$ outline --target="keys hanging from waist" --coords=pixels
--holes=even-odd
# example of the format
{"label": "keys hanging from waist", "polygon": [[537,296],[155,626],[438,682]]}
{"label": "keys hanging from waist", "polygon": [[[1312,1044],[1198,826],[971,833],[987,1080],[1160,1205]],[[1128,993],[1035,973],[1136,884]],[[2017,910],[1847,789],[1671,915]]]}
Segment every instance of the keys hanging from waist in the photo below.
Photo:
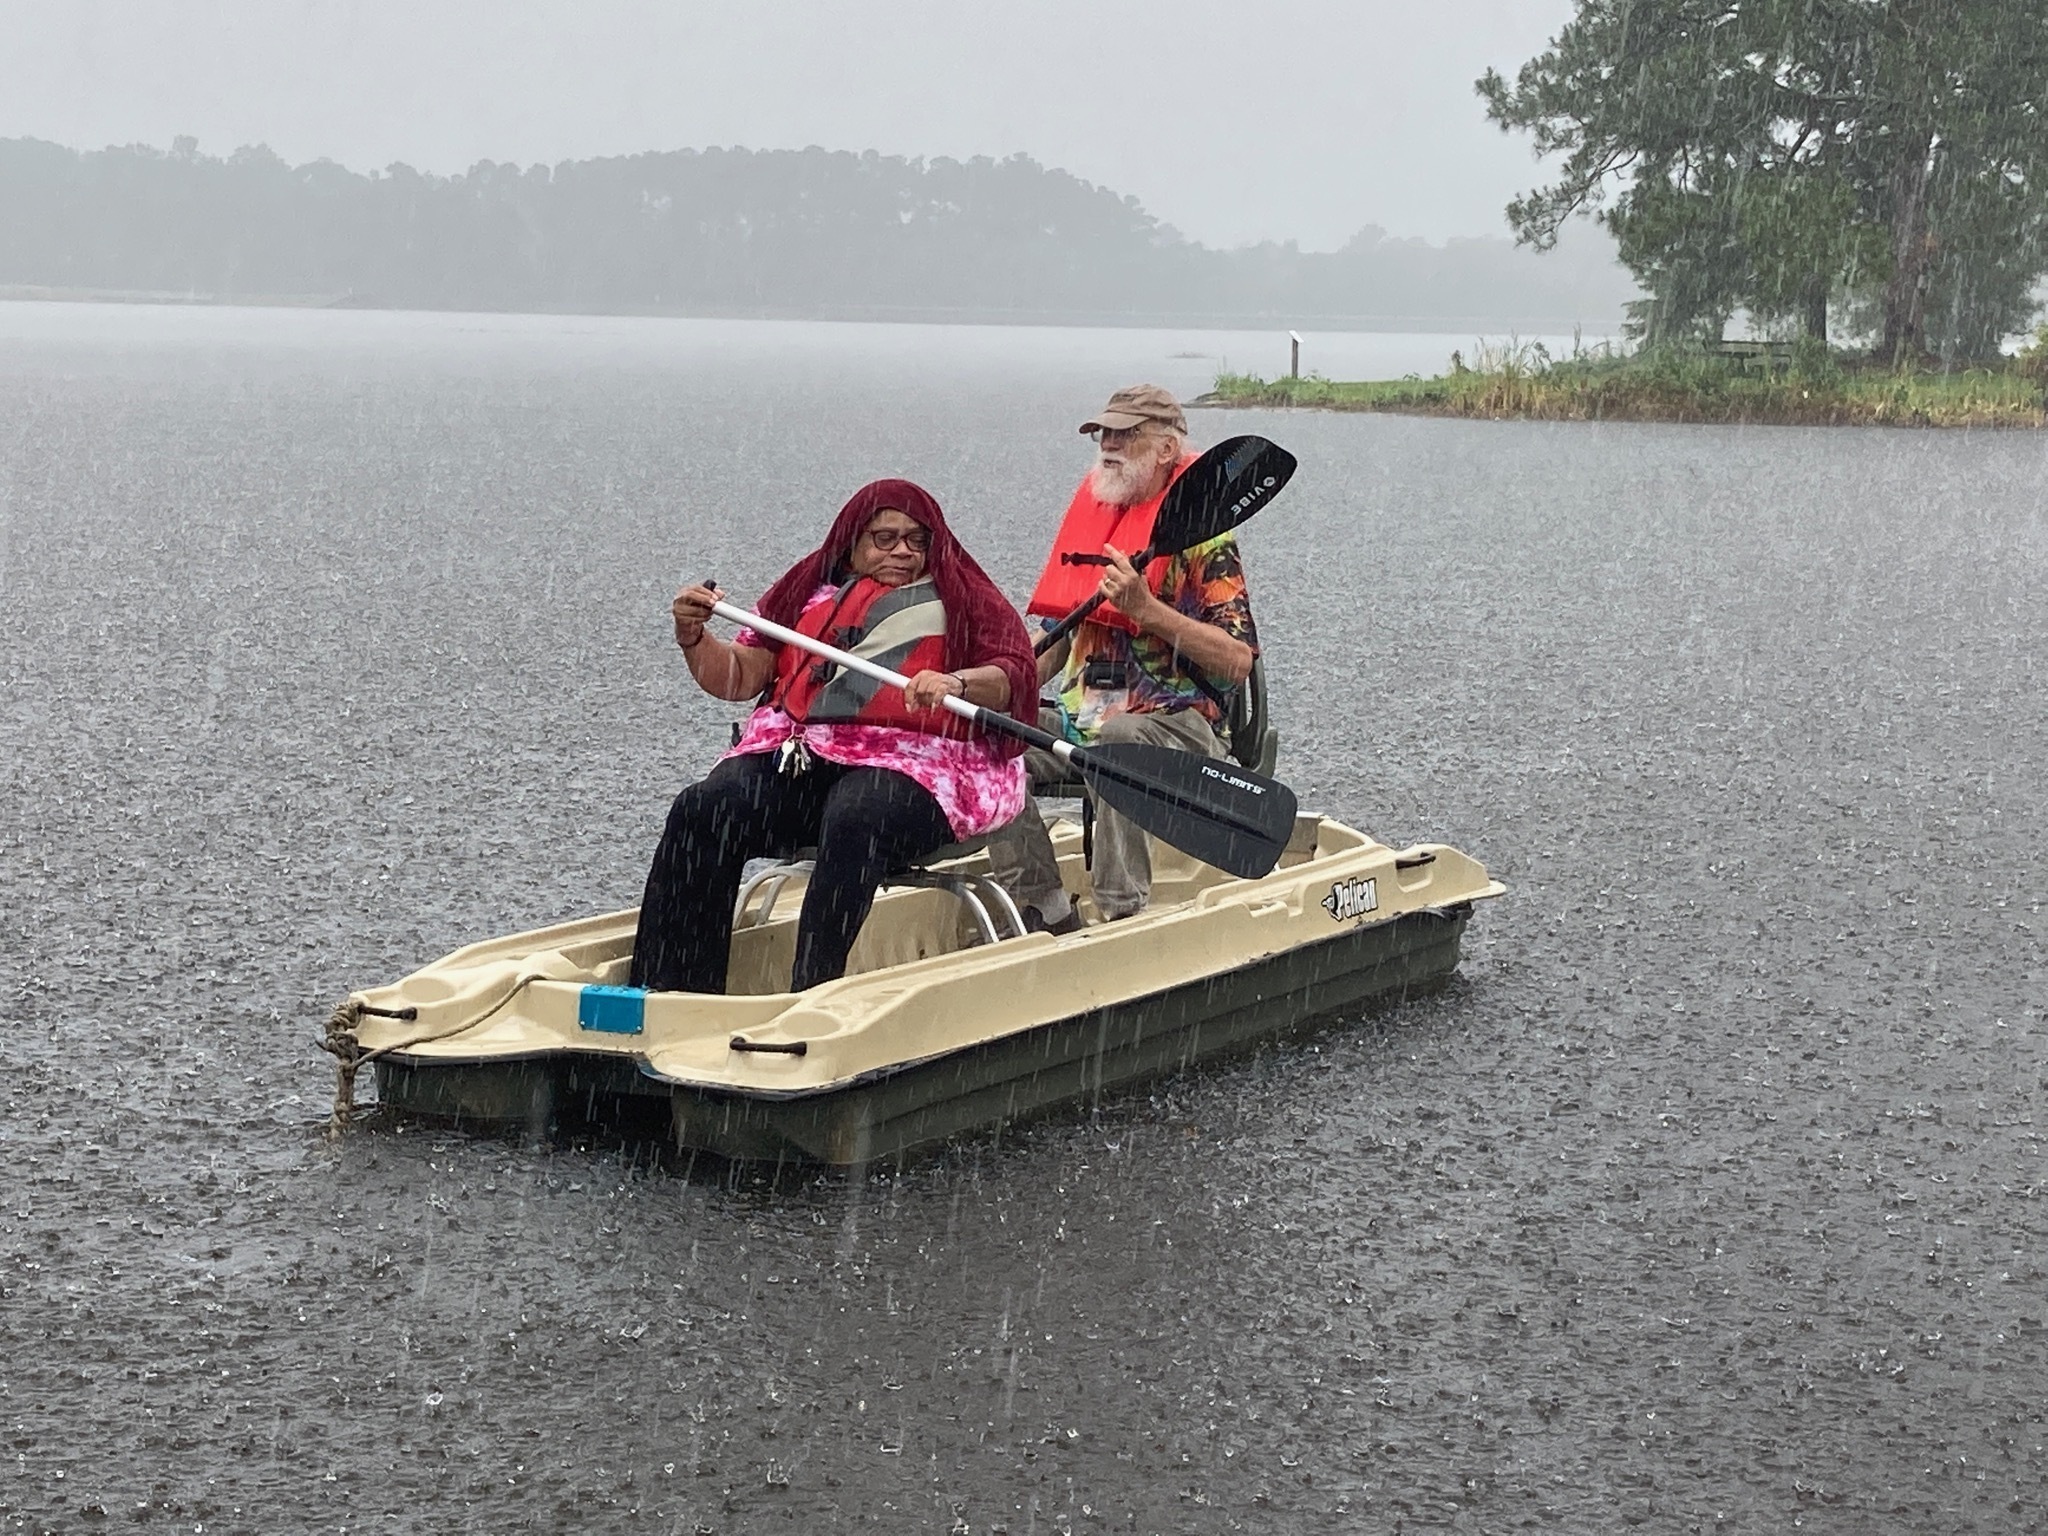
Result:
{"label": "keys hanging from waist", "polygon": [[811,765],[812,755],[807,743],[800,733],[785,739],[777,750],[777,773],[792,776],[802,773]]}

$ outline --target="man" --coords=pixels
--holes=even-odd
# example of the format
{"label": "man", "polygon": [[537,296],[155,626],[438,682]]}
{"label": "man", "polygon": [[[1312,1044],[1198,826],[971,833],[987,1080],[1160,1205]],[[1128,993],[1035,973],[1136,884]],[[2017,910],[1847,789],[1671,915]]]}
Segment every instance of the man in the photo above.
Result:
{"label": "man", "polygon": [[[1195,457],[1186,447],[1186,417],[1172,394],[1154,384],[1118,389],[1101,412],[1078,429],[1097,441],[1097,461],[1076,491],[1026,612],[1046,628],[1098,591],[1106,601],[1072,635],[1039,660],[1040,687],[1057,701],[1040,712],[1041,726],[1078,746],[1141,741],[1219,757],[1229,696],[1251,673],[1258,645],[1239,553],[1230,534],[1134,570],[1128,557],[1147,546],[1154,518],[1169,486]],[[1034,804],[989,844],[993,871],[1018,901],[1028,928],[1064,934],[1081,924],[1061,884],[1047,829]],[[1152,873],[1145,833],[1113,809],[1098,805],[1091,876],[1095,904],[1106,921],[1142,912],[1149,899]],[[1050,753],[1032,751],[1025,758],[1034,780],[1063,778],[1063,765]]]}

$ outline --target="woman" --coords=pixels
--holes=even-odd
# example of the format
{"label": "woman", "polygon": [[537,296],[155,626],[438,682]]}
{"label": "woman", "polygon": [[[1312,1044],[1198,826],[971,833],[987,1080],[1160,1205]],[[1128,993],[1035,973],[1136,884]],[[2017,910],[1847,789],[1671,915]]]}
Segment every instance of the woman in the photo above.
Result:
{"label": "woman", "polygon": [[949,693],[998,711],[1036,703],[1036,667],[1022,622],[985,573],[953,538],[934,499],[909,481],[890,479],[864,486],[842,509],[823,545],[784,574],[759,600],[761,616],[909,675],[907,688],[876,685],[802,650],[743,629],[729,644],[705,630],[718,591],[706,583],[684,588],[671,605],[676,640],[698,685],[722,700],[762,697],[736,746],[674,802],[648,878],[632,960],[631,984],[651,990],[725,991],[733,909],[745,861],[815,845],[818,856],[801,909],[791,987],[799,991],[839,977],[882,878],[951,842],[986,832],[1020,814],[1026,790],[1020,742],[984,733],[940,704]]}

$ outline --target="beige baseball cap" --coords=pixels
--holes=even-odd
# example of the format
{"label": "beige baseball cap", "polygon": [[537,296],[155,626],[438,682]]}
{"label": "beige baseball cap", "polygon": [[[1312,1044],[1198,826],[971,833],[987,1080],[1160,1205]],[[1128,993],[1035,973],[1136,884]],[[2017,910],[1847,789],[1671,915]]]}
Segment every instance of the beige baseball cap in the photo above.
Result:
{"label": "beige baseball cap", "polygon": [[1188,424],[1180,404],[1170,392],[1158,385],[1140,384],[1117,390],[1098,414],[1081,425],[1078,430],[1085,435],[1102,429],[1127,430],[1151,422],[1159,422],[1185,434]]}

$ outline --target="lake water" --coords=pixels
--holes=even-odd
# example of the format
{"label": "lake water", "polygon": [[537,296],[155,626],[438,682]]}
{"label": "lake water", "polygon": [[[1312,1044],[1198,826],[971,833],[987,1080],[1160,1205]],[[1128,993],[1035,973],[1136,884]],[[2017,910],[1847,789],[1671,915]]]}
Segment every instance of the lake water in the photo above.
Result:
{"label": "lake water", "polygon": [[[667,596],[686,575],[757,593],[865,479],[903,473],[931,487],[997,579],[1021,592],[1086,456],[1073,428],[1114,386],[1147,377],[1192,394],[1221,367],[1283,372],[1285,336],[314,313],[0,304],[0,1492],[0,1529],[743,1532],[2036,1531],[2048,1526],[2048,1167],[2043,1138],[2044,436],[1464,422],[1298,413],[1200,414],[1199,437],[1259,430],[1300,456],[1295,482],[1244,534],[1289,781],[1304,801],[1383,837],[1460,845],[1512,887],[1474,917],[1460,979],[1444,993],[1052,1122],[958,1144],[893,1175],[783,1185],[678,1170],[619,1146],[540,1146],[371,1127],[332,1147],[320,1138],[332,1076],[313,1040],[333,1003],[472,939],[634,902],[667,798],[715,755],[730,710],[693,694],[668,636]],[[1463,337],[1312,337],[1303,364],[1337,377],[1437,371]]]}

